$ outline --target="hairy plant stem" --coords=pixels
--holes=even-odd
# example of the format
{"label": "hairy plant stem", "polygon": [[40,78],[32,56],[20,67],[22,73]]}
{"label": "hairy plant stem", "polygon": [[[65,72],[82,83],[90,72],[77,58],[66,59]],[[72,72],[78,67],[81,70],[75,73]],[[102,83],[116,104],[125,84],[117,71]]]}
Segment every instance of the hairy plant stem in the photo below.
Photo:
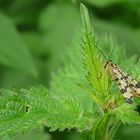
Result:
{"label": "hairy plant stem", "polygon": [[111,117],[108,124],[106,133],[105,140],[112,140],[118,129],[121,123],[120,121],[116,121],[112,115]]}

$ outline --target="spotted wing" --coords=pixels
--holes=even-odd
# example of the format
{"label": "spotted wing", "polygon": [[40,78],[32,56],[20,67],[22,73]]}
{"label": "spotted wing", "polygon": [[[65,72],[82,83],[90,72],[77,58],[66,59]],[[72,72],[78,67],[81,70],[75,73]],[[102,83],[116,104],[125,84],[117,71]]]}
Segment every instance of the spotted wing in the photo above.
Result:
{"label": "spotted wing", "polygon": [[127,76],[128,74],[124,72],[116,65],[113,67],[112,66],[112,71],[114,76],[114,80],[115,80],[122,94],[126,101],[126,102],[131,103],[132,103],[132,97],[134,96],[133,93],[133,89],[130,85],[130,81],[127,79],[131,79]]}
{"label": "spotted wing", "polygon": [[133,95],[133,96],[140,97],[140,83],[138,82],[128,74],[125,72],[121,70],[123,77],[123,79],[127,82],[129,87],[131,87],[132,91],[131,91]]}

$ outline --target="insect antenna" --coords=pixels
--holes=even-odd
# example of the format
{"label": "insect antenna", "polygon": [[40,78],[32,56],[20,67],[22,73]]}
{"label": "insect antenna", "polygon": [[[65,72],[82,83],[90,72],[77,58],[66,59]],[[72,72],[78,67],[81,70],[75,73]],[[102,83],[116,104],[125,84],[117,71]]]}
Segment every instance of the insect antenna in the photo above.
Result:
{"label": "insect antenna", "polygon": [[102,51],[101,49],[96,46],[96,42],[95,45],[95,46],[101,54],[102,54],[106,61],[108,61],[107,57],[105,55]]}
{"label": "insect antenna", "polygon": [[109,61],[112,54],[115,46],[114,45],[108,55],[108,58],[107,58],[100,48],[97,47],[95,42],[95,46],[101,54],[102,54],[106,61]]}

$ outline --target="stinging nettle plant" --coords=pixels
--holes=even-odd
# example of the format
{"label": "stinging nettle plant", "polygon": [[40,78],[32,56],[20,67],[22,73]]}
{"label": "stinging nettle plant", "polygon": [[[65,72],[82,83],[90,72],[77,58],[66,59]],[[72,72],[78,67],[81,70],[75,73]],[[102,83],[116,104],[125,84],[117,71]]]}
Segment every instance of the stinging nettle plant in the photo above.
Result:
{"label": "stinging nettle plant", "polygon": [[[107,55],[106,49],[115,46],[115,51],[113,52],[112,59],[123,67],[127,65],[126,71],[131,72],[133,76],[138,76],[139,63],[136,57],[132,57],[128,59],[126,59],[123,48],[118,48],[119,45],[115,39],[111,36],[100,36],[96,45],[96,42],[94,32],[93,32],[89,15],[87,8],[82,4],[81,4],[80,8],[81,12],[82,26],[82,34],[76,34],[75,39],[71,46],[66,50],[63,62],[64,63],[63,68],[60,68],[57,73],[52,75],[52,79],[49,91],[45,86],[40,86],[32,87],[28,89],[21,89],[12,91],[7,89],[0,89],[0,137],[7,135],[12,135],[16,134],[20,132],[27,132],[31,129],[36,128],[42,128],[45,126],[50,128],[50,131],[54,131],[56,130],[63,131],[67,128],[69,130],[75,128],[80,135],[82,140],[111,140],[115,135],[118,129],[121,124],[140,124],[140,120],[139,113],[135,111],[138,104],[139,104],[139,100],[136,99],[133,104],[129,104],[125,102],[121,94],[112,81],[106,70],[104,68],[105,63],[100,52],[97,48],[101,48]],[[135,67],[131,68],[135,63]]]}

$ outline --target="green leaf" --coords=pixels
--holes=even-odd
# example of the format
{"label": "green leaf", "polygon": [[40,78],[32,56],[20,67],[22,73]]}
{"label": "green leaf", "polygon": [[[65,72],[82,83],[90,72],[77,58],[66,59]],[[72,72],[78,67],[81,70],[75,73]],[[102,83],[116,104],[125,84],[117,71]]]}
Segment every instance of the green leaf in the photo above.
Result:
{"label": "green leaf", "polygon": [[96,45],[95,37],[92,35],[94,34],[90,23],[90,20],[88,12],[86,8],[82,3],[81,5],[81,13],[82,23],[82,27],[83,37],[82,35],[83,41],[82,45],[83,49],[83,54],[84,58],[83,62],[88,73],[87,78],[91,85],[93,91],[94,97],[93,95],[94,100],[101,104],[102,104],[105,99],[106,96],[107,98],[107,92],[109,87],[108,86],[108,77],[104,68],[103,63],[100,57],[99,56],[99,52]]}
{"label": "green leaf", "polygon": [[35,130],[33,131],[32,131],[28,133],[23,135],[24,134],[17,134],[16,136],[10,137],[6,136],[1,139],[4,140],[20,140],[18,139],[22,140],[26,140],[24,139],[29,140],[33,139],[36,140],[40,140],[38,139],[43,140],[51,140],[51,137],[49,133],[42,132],[44,131],[42,129],[41,133],[39,129],[39,131]]}
{"label": "green leaf", "polygon": [[[139,37],[137,33],[138,33],[138,29],[136,30],[129,28],[129,26],[124,25],[116,23],[117,22],[107,22],[107,21],[96,18],[94,18],[94,26],[98,34],[99,35],[110,34],[116,38],[117,39],[117,43],[121,45],[122,47],[120,49],[124,50],[124,46],[123,47],[122,45],[123,45],[127,46],[126,47],[127,56],[130,56],[134,54],[138,54],[138,55],[140,54],[139,51],[139,43],[140,45]],[[118,47],[116,46],[115,45],[114,50]],[[105,49],[110,49],[110,47],[109,47]],[[99,43],[102,41],[98,41]],[[132,48],[133,45],[133,50]]]}
{"label": "green leaf", "polygon": [[[35,107],[35,105],[33,109],[32,106],[27,102],[29,101],[25,100],[20,92],[21,91],[15,92],[8,90],[3,89],[2,91],[1,89],[1,95],[2,93],[0,100],[0,112],[1,116],[0,121],[0,137],[1,137],[8,134],[11,135],[15,134],[22,131],[23,132],[28,130],[28,129],[36,127],[40,125],[41,123],[38,121],[42,119],[42,115],[41,108],[39,112]],[[41,107],[40,104],[40,102],[38,101],[35,102],[38,103],[38,107]],[[35,91],[34,94],[36,95]],[[28,95],[26,95],[26,96],[30,96]],[[41,101],[41,96],[40,99]],[[40,94],[42,94],[41,92]],[[47,94],[46,92],[45,94]],[[25,93],[24,95],[25,97]],[[44,98],[45,100],[45,97]]]}
{"label": "green leaf", "polygon": [[57,129],[61,130],[61,131],[67,128],[68,129],[76,128],[79,131],[86,130],[90,129],[90,125],[92,124],[92,119],[86,114],[85,113],[84,109],[77,99],[67,96],[52,96],[48,95],[48,91],[45,87],[41,86],[37,87],[33,87],[28,90],[27,89],[17,90],[16,92],[4,89],[1,89],[0,108],[0,112],[1,116],[0,121],[0,137],[1,137],[8,134],[11,135],[21,132],[25,132],[29,130],[30,129],[46,126],[50,127],[50,130],[53,131]]}
{"label": "green leaf", "polygon": [[31,56],[28,50],[23,42],[20,37],[20,36],[14,27],[14,26],[10,20],[6,17],[4,15],[0,14],[0,49],[0,63],[6,66],[11,67],[13,68],[32,75],[35,76],[37,76],[37,71],[34,64]]}
{"label": "green leaf", "polygon": [[116,108],[110,112],[114,115],[115,115],[115,116],[117,120],[122,122],[124,124],[133,124],[131,123],[136,124],[140,124],[140,118],[139,113],[135,111],[136,107],[136,105],[135,104],[131,105],[125,103],[125,104],[122,105],[117,108]]}
{"label": "green leaf", "polygon": [[58,69],[58,71],[52,74],[52,79],[50,83],[50,94],[54,95],[58,95],[63,96],[67,95],[75,98],[86,108],[87,112],[91,112],[92,108],[92,101],[89,95],[88,96],[89,88],[88,81],[87,81],[85,76],[86,74],[86,72],[84,68],[83,67],[81,52],[80,47],[81,49],[81,41],[80,34],[74,34],[74,38],[75,38],[72,42],[70,46],[63,50],[64,54],[62,57],[62,61],[63,67]]}
{"label": "green leaf", "polygon": [[92,31],[92,27],[91,26],[89,14],[87,8],[85,7],[86,6],[81,3],[80,7],[81,15],[82,24],[83,30],[85,30],[86,33],[91,33]]}

